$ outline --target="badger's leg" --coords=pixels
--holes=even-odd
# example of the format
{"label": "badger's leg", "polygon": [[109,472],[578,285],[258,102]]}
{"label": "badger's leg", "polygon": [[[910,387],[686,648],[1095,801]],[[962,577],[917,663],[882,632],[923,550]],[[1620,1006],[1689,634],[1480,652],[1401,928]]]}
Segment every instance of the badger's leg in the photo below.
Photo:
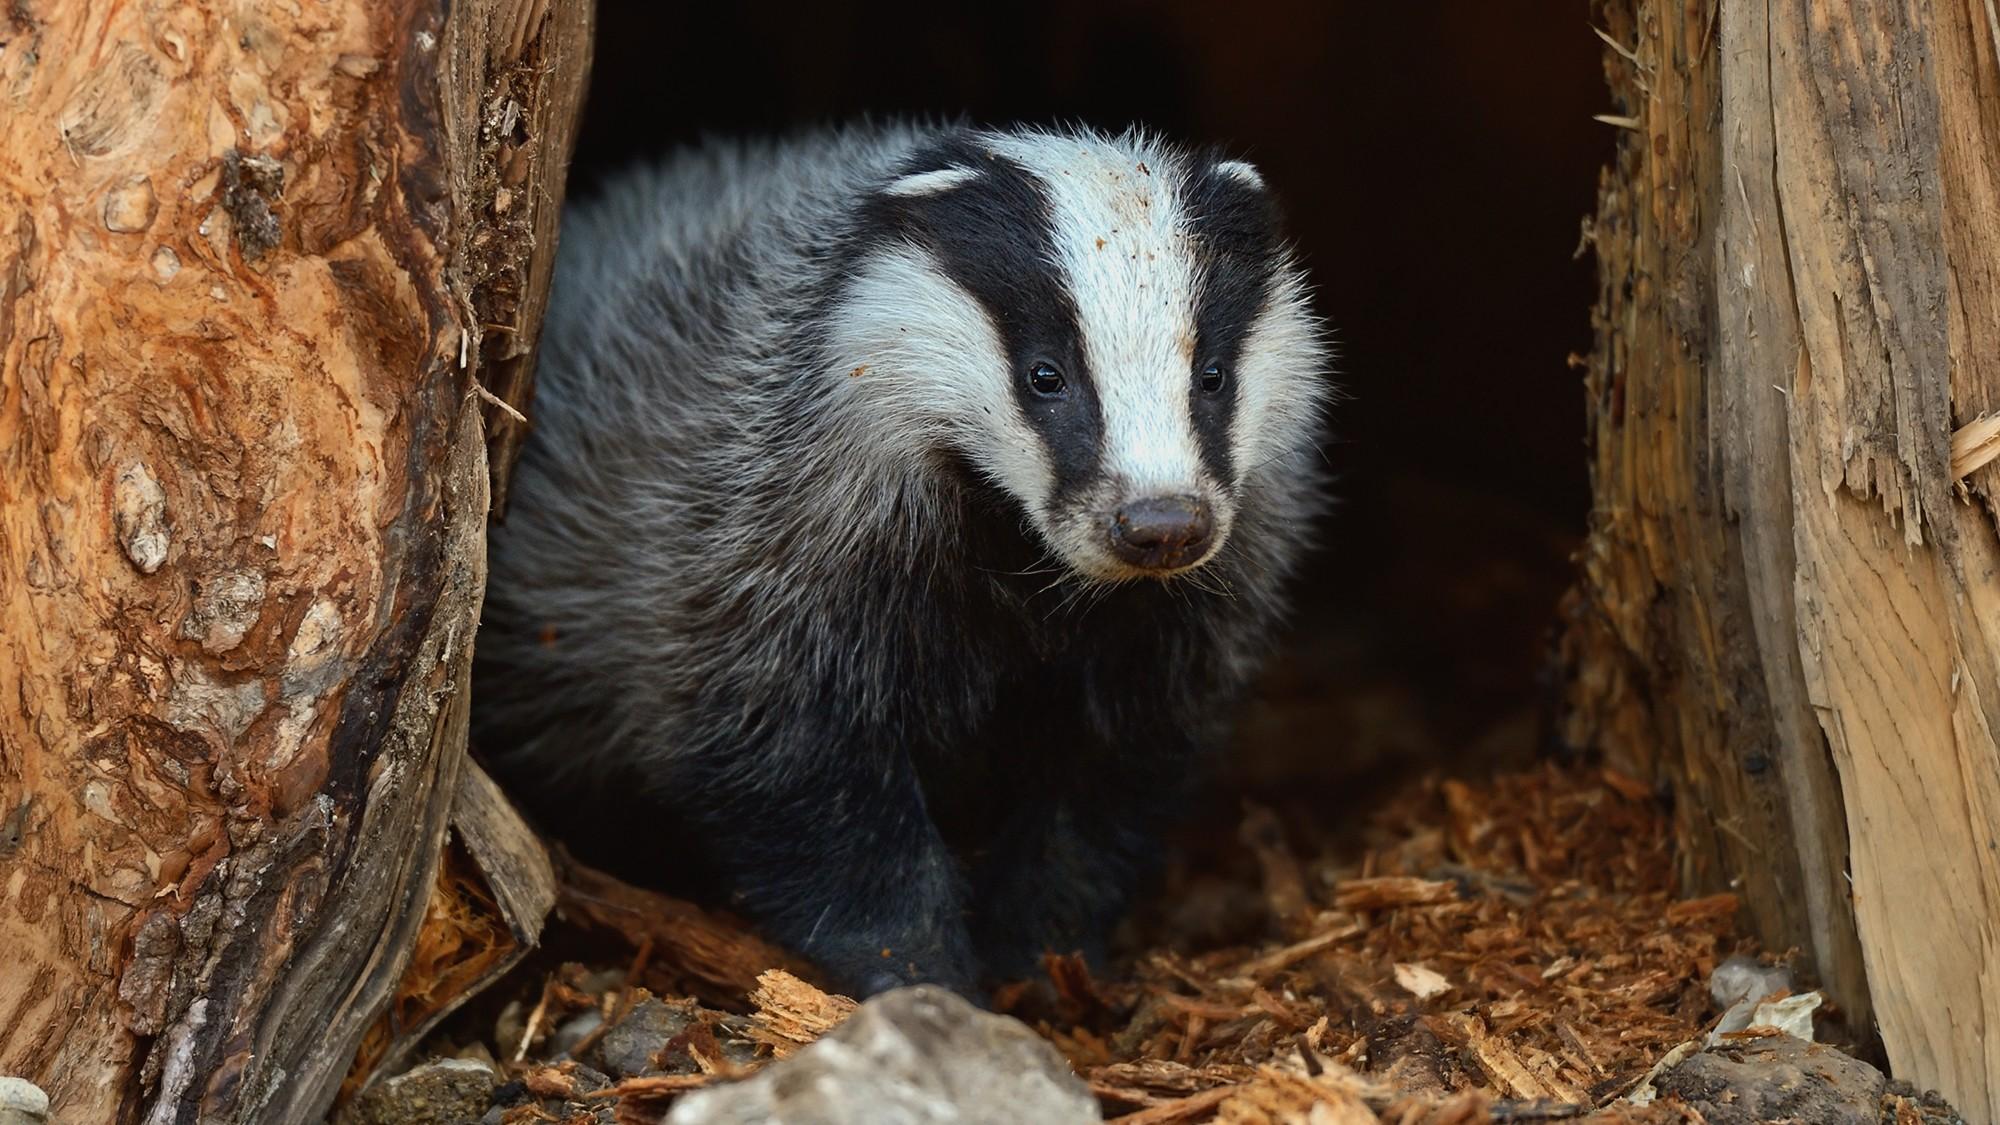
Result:
{"label": "badger's leg", "polygon": [[937,983],[970,995],[977,973],[964,914],[964,878],[929,816],[914,771],[903,752],[818,745],[808,753],[773,756],[784,768],[751,772],[725,768],[691,786],[702,798],[701,829],[742,907],[770,937],[823,967],[840,987],[861,997],[909,983]]}
{"label": "badger's leg", "polygon": [[1123,915],[1137,886],[1156,869],[1159,856],[1158,831],[1179,806],[1189,768],[1181,760],[1147,762],[1143,769],[1110,765],[1068,772],[1057,785],[1020,805],[980,860],[974,874],[974,940],[985,969],[996,981],[1034,976],[1044,953],[1081,953],[1093,967],[1103,967],[1108,933]]}

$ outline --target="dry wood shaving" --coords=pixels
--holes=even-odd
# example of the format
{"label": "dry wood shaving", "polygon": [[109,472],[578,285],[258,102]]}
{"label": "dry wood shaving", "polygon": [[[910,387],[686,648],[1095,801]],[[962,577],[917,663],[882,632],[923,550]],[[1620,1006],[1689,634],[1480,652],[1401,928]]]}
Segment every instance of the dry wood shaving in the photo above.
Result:
{"label": "dry wood shaving", "polygon": [[[1116,973],[1097,978],[1075,957],[1050,957],[1045,978],[997,990],[994,1005],[1028,1020],[1068,1058],[1113,1120],[1128,1125],[1226,1122],[1235,1125],[1455,1125],[1528,1121],[1683,1122],[1686,1110],[1620,1101],[1672,1048],[1702,1035],[1710,1011],[1706,980],[1718,961],[1738,948],[1733,895],[1682,900],[1674,892],[1670,827],[1646,786],[1614,773],[1546,767],[1485,782],[1423,781],[1379,809],[1362,850],[1306,855],[1273,812],[1251,807],[1236,837],[1237,885],[1210,876],[1182,893],[1227,893],[1261,902],[1263,941],[1209,948],[1162,920]],[[529,1057],[511,1071],[538,1090],[562,1088],[570,1073],[533,1059],[564,1012],[629,1012],[636,986],[691,985],[710,1004],[724,981],[756,978],[735,994],[748,1019],[689,1004],[700,1020],[671,1044],[692,1072],[638,1076],[577,1097],[616,1100],[619,1120],[652,1120],[683,1091],[750,1072],[815,1040],[853,1013],[855,1002],[821,991],[737,923],[570,866],[565,918],[597,931],[625,929],[628,953],[592,975],[579,965],[518,971],[513,1010],[540,1009],[545,1027],[489,1037],[494,1058],[528,1039]],[[749,1062],[724,1062],[712,1029],[726,1019],[755,1050]]]}
{"label": "dry wood shaving", "polygon": [[[1061,988],[1055,1006],[1038,1012],[1023,991],[1021,1009],[1063,1051],[1120,1121],[1527,1121],[1600,1115],[1595,1120],[1681,1120],[1675,1109],[1603,1109],[1638,1082],[1661,1055],[1700,1032],[1707,1015],[1706,981],[1716,962],[1733,950],[1734,896],[1676,900],[1669,828],[1643,786],[1619,775],[1545,768],[1479,785],[1445,780],[1416,786],[1376,817],[1374,844],[1358,857],[1302,863],[1296,856],[1259,854],[1274,941],[1262,947],[1183,951],[1171,939],[1141,955],[1123,979],[1090,984],[1100,1002],[1091,1017]],[[1253,812],[1243,839],[1261,854],[1285,848],[1284,838]],[[1304,937],[1285,921],[1310,918]]]}
{"label": "dry wood shaving", "polygon": [[775,1057],[785,1057],[830,1031],[854,1012],[858,1004],[850,998],[828,994],[794,975],[781,970],[771,970],[760,975],[750,999],[756,1007],[750,1034],[755,1040],[770,1047]]}
{"label": "dry wood shaving", "polygon": [[477,873],[477,866],[456,847],[446,847],[409,962],[386,1010],[365,1033],[340,1096],[347,1099],[390,1050],[402,1029],[418,1026],[461,1001],[501,963],[517,952],[517,943],[500,910]]}

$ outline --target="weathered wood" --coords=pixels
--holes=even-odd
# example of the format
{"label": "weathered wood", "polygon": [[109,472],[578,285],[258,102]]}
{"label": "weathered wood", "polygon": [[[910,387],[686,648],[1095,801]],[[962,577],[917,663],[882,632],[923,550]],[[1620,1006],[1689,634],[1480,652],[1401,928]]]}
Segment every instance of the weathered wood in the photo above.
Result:
{"label": "weathered wood", "polygon": [[[25,1074],[49,1090],[62,1122],[309,1120],[320,1112],[399,972],[431,888],[463,752],[468,656],[482,588],[488,473],[472,380],[475,363],[514,361],[480,333],[480,309],[504,309],[517,338],[531,339],[590,30],[585,0],[418,0],[246,6],[211,0],[27,0],[0,12],[0,526],[0,965],[0,1073]],[[495,186],[510,182],[534,197],[500,207]]]}
{"label": "weathered wood", "polygon": [[631,886],[566,856],[558,850],[559,909],[570,924],[609,930],[626,938],[650,942],[655,966],[672,969],[689,995],[720,1004],[733,1004],[755,988],[761,975],[775,968],[802,975],[812,972],[794,956],[770,944],[748,930],[690,902]]}
{"label": "weathered wood", "polygon": [[487,0],[453,8],[452,25],[461,32],[449,39],[443,86],[451,100],[454,195],[471,219],[470,236],[460,247],[461,284],[470,288],[478,378],[505,406],[490,404],[486,416],[495,518],[504,517],[512,468],[528,433],[536,346],[547,302],[570,153],[590,71],[594,0]]}
{"label": "weathered wood", "polygon": [[1749,311],[1717,308],[1716,250],[1722,197],[1743,190],[1724,172],[1720,14],[1712,4],[1605,1],[1596,15],[1612,43],[1605,65],[1620,116],[1631,122],[1615,166],[1602,181],[1598,214],[1590,228],[1602,282],[1589,375],[1594,505],[1580,586],[1568,607],[1567,662],[1574,671],[1566,735],[1573,744],[1604,749],[1629,770],[1673,780],[1684,879],[1690,886],[1738,889],[1752,927],[1780,948],[1796,943],[1811,954],[1832,993],[1865,1021],[1867,1000],[1843,878],[1846,836],[1824,739],[1783,676],[1774,692],[1762,654],[1776,633],[1779,653],[1796,652],[1786,594],[1792,580],[1782,409],[1715,376],[1741,336],[1720,323]]}
{"label": "weathered wood", "polygon": [[1632,130],[1605,182],[1593,235],[1604,279],[1591,372],[1596,511],[1567,643],[1573,669],[1569,736],[1673,782],[1692,877],[1736,885],[1767,944],[1803,948],[1849,1015],[1871,1013],[1897,1077],[1942,1090],[1975,1121],[2000,1120],[2000,995],[1985,983],[2000,947],[2000,545],[1988,416],[2000,404],[2000,24],[1986,0],[1920,0],[1894,5],[1799,0],[1695,2],[1600,0],[1598,18],[1616,45],[1606,64]]}
{"label": "weathered wood", "polygon": [[483,768],[468,761],[461,774],[451,817],[452,827],[475,862],[510,931],[525,950],[539,941],[544,922],[559,897],[556,872],[546,848]]}
{"label": "weathered wood", "polygon": [[2000,405],[2000,312],[1994,280],[2000,245],[1996,163],[2000,162],[2000,83],[1990,22],[1963,0],[1883,7],[1794,1],[1772,11],[1770,116],[1777,143],[1778,228],[1766,235],[1786,247],[1801,342],[1790,369],[1792,470],[1799,577],[1796,588],[1806,689],[1836,755],[1852,833],[1851,866],[1862,944],[1882,1037],[1897,1076],[1940,1089],[1973,1120],[2000,1121],[2000,994],[1988,984],[2000,947],[2000,541],[1996,541],[1994,468],[1954,483],[1949,450],[1954,428]]}
{"label": "weathered wood", "polygon": [[1732,4],[1724,10],[1718,36],[1725,52],[1721,81],[1725,128],[1720,139],[1723,180],[1713,282],[1720,303],[1716,365],[1712,372],[1725,508],[1739,531],[1754,643],[1741,651],[1760,671],[1780,766],[1774,775],[1790,816],[1782,825],[1797,856],[1797,882],[1780,887],[1795,896],[1790,928],[1765,931],[1804,949],[1863,1031],[1872,1008],[1848,884],[1848,834],[1836,771],[1805,689],[1793,589],[1799,567],[1793,539],[1789,399],[1779,375],[1790,369],[1798,347],[1790,296],[1778,283],[1789,271],[1776,217],[1775,143],[1770,124],[1771,76],[1763,61],[1769,42],[1768,14],[1762,4]]}
{"label": "weathered wood", "polygon": [[479,765],[468,760],[461,764],[450,810],[450,832],[460,848],[447,850],[438,868],[407,963],[398,970],[394,992],[361,1039],[341,1087],[343,1101],[401,1067],[434,1028],[522,960],[536,945],[558,895],[556,873],[546,848]]}

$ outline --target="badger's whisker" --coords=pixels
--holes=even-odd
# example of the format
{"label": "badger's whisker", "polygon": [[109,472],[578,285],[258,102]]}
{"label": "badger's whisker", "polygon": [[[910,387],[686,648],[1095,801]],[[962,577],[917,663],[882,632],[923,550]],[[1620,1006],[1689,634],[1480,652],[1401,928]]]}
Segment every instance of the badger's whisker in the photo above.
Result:
{"label": "badger's whisker", "polygon": [[1103,602],[1112,592],[1118,584],[1111,582],[1097,582],[1097,588],[1079,613],[1079,617],[1087,616],[1090,610]]}
{"label": "badger's whisker", "polygon": [[1031,602],[1043,594],[1061,587],[1071,576],[1066,572],[1058,571],[1056,578],[1032,594],[1023,602]]}
{"label": "badger's whisker", "polygon": [[1225,576],[1218,571],[1203,568],[1183,575],[1188,584],[1206,593],[1234,600],[1237,595]]}

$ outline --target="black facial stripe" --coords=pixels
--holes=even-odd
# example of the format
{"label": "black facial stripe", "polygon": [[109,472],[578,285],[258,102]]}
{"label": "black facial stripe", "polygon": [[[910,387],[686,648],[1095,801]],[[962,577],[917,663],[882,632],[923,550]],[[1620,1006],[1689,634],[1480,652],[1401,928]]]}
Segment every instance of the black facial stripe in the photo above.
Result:
{"label": "black facial stripe", "polygon": [[[1217,170],[1218,158],[1210,157],[1198,163],[1197,172],[1182,186],[1182,204],[1195,248],[1199,278],[1195,316],[1196,350],[1190,375],[1191,415],[1204,462],[1217,480],[1233,486],[1235,482],[1229,432],[1241,386],[1236,368],[1246,338],[1268,298],[1282,252],[1280,217],[1274,200],[1267,189]],[[1211,363],[1220,364],[1230,375],[1225,389],[1214,396],[1198,390],[1198,373]]]}
{"label": "black facial stripe", "polygon": [[[897,174],[904,176],[955,167],[979,170],[980,175],[938,192],[910,197],[879,194],[865,208],[858,252],[894,240],[910,241],[928,250],[944,274],[966,289],[986,310],[1009,359],[1008,378],[1023,416],[1040,435],[1054,468],[1057,502],[1098,473],[1102,428],[1100,407],[1084,359],[1076,304],[1059,275],[1049,199],[1037,178],[1018,165],[983,149],[972,132],[957,133],[911,155]],[[1058,399],[1039,396],[1028,387],[1027,372],[1037,361],[1055,365],[1068,387]]]}

